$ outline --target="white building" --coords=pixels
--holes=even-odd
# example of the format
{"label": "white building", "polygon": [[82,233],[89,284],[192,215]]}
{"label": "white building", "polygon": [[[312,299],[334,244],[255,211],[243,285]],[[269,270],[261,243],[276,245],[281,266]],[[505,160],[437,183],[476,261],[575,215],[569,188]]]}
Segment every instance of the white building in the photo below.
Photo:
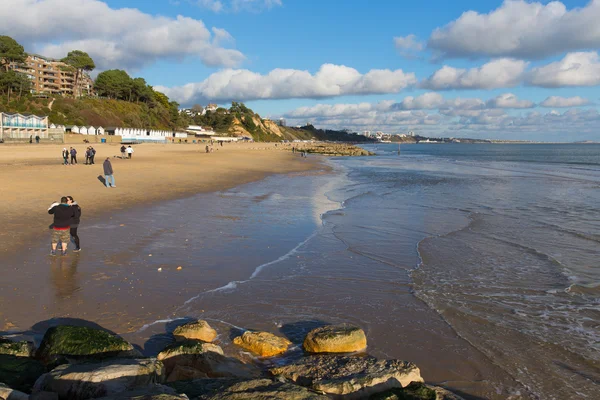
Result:
{"label": "white building", "polygon": [[30,137],[34,138],[38,136],[41,138],[48,138],[48,116],[38,116],[30,114],[23,114],[15,113],[13,114],[0,112],[0,139],[4,140],[11,139],[29,139]]}
{"label": "white building", "polygon": [[216,134],[214,131],[205,129],[204,127],[196,125],[191,125],[187,127],[186,132],[193,135],[198,136],[212,137]]}

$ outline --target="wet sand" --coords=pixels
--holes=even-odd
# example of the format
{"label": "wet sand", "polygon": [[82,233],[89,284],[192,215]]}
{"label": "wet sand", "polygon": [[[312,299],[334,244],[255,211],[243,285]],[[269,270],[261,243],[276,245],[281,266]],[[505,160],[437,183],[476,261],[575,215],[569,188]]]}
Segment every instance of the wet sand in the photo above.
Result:
{"label": "wet sand", "polygon": [[[78,164],[73,166],[62,165],[61,151],[65,145],[26,144],[22,145],[0,145],[0,180],[3,194],[0,208],[0,257],[11,252],[21,252],[31,238],[46,233],[51,220],[46,211],[48,205],[66,195],[72,195],[80,204],[85,205],[83,218],[87,219],[102,214],[108,215],[112,212],[129,209],[138,205],[178,198],[194,193],[216,191],[261,179],[271,174],[307,171],[318,167],[318,158],[301,158],[285,151],[283,146],[265,143],[232,143],[214,147],[214,152],[206,154],[205,143],[197,144],[144,144],[134,146],[135,151],[131,160],[120,159],[120,145],[104,144],[93,145],[97,151],[94,165],[84,165],[86,144],[74,145],[78,152]],[[101,180],[103,176],[102,164],[108,156],[111,160],[117,187],[107,189]]]}

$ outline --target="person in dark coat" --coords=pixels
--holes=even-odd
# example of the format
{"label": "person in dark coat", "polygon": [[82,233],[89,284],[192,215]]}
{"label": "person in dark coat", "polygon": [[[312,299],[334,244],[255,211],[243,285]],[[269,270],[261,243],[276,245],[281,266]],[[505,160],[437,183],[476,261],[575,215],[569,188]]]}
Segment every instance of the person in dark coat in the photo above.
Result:
{"label": "person in dark coat", "polygon": [[70,226],[70,232],[71,238],[74,243],[76,247],[73,251],[78,253],[81,249],[80,244],[80,240],[78,234],[78,227],[80,223],[81,213],[82,213],[81,208],[78,204],[73,198],[72,196],[67,196],[68,204],[73,208],[74,214]]}
{"label": "person in dark coat", "polygon": [[76,149],[75,149],[71,147],[70,150],[71,161],[71,165],[77,164],[77,159],[76,157],[77,153]]}
{"label": "person in dark coat", "polygon": [[70,240],[70,224],[74,217],[74,210],[68,203],[67,197],[62,197],[60,203],[53,203],[48,210],[49,214],[54,215],[54,220],[52,226],[52,237],[51,241],[52,245],[51,256],[56,255],[56,250],[58,242],[60,241],[62,245],[62,255],[66,255],[67,251],[67,245]]}
{"label": "person in dark coat", "polygon": [[108,189],[109,185],[109,179],[111,182],[112,187],[116,187],[114,178],[113,173],[112,165],[109,157],[107,157],[103,164],[103,168],[105,177],[105,184]]}

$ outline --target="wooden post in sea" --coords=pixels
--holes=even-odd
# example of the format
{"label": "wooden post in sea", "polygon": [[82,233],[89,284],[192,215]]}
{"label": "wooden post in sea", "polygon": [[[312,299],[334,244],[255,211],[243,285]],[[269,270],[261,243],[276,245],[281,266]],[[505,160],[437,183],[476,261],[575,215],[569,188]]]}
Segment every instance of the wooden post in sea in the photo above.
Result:
{"label": "wooden post in sea", "polygon": [[398,145],[398,156],[400,156],[400,142]]}

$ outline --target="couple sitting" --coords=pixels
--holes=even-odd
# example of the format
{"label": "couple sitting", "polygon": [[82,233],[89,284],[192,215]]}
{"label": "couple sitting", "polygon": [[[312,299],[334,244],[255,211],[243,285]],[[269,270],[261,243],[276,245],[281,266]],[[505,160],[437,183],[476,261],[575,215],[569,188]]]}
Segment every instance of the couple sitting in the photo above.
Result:
{"label": "couple sitting", "polygon": [[56,250],[59,242],[61,242],[62,251],[62,255],[66,255],[67,251],[67,244],[72,240],[76,247],[73,251],[78,252],[81,250],[80,243],[77,231],[81,215],[81,208],[74,200],[72,196],[66,196],[61,198],[60,203],[56,202],[52,204],[48,210],[49,214],[54,215],[54,220],[51,226],[52,232],[52,245],[51,256],[56,255]]}

